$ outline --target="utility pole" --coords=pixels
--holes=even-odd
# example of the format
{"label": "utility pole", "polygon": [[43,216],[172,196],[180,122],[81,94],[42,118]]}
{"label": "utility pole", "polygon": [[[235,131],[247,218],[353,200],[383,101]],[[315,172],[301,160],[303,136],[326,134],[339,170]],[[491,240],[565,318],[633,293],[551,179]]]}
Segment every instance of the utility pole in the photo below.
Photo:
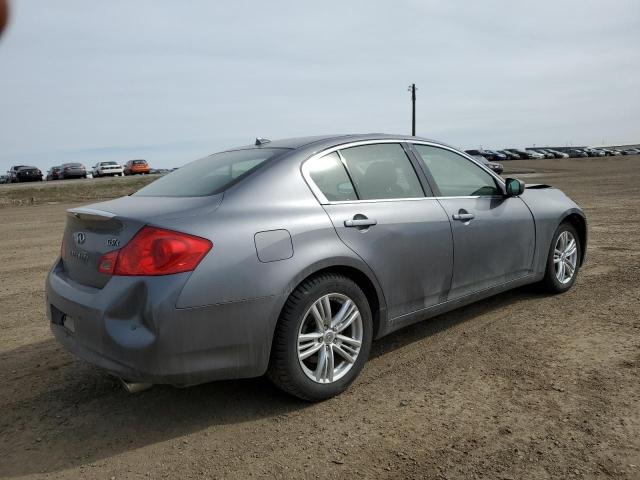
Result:
{"label": "utility pole", "polygon": [[411,92],[412,108],[412,136],[416,136],[416,91],[417,89],[414,82],[407,88],[409,89],[407,90]]}

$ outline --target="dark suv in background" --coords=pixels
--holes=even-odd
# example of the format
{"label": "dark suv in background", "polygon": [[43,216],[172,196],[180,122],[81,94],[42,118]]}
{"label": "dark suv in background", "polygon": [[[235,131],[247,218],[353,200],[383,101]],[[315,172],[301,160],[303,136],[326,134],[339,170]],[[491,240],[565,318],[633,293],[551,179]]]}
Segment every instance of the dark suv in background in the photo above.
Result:
{"label": "dark suv in background", "polygon": [[51,167],[47,174],[46,179],[48,181],[59,180],[60,176],[61,166],[55,166]]}
{"label": "dark suv in background", "polygon": [[8,173],[9,179],[7,183],[14,183],[34,181],[42,181],[42,173],[37,167],[31,166],[17,165],[19,166],[12,166]]}
{"label": "dark suv in background", "polygon": [[80,178],[87,178],[87,174],[86,169],[84,165],[80,163],[65,163],[60,166],[59,179]]}

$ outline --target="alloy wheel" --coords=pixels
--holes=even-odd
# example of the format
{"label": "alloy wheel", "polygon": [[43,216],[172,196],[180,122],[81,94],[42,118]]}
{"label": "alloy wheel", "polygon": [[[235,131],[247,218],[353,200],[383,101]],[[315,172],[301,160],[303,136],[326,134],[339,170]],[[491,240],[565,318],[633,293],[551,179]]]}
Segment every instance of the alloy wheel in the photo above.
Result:
{"label": "alloy wheel", "polygon": [[360,312],[354,301],[344,294],[331,293],[323,296],[314,302],[305,314],[298,332],[297,353],[300,366],[307,377],[318,383],[332,383],[343,377],[353,366],[359,355],[363,338],[363,323]]}
{"label": "alloy wheel", "polygon": [[577,264],[577,243],[574,235],[570,232],[565,230],[559,235],[554,248],[554,256],[553,258],[555,274],[558,281],[562,284],[566,284],[570,282],[575,275]]}

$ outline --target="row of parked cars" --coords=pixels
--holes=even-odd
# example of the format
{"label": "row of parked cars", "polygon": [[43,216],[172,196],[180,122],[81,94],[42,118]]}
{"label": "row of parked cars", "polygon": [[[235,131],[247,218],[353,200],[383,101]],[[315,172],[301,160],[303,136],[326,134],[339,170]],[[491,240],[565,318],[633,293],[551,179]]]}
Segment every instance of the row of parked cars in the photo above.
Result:
{"label": "row of parked cars", "polygon": [[13,183],[48,180],[47,181],[77,178],[112,176],[119,176],[154,173],[145,159],[129,160],[124,166],[114,161],[108,161],[98,162],[88,170],[82,163],[65,163],[58,166],[51,167],[45,177],[40,169],[34,166],[18,165],[11,167],[7,174],[0,176],[0,183]]}
{"label": "row of parked cars", "polygon": [[524,159],[563,158],[573,158],[596,157],[627,155],[635,155],[640,154],[640,149],[634,148],[623,149],[611,148],[601,148],[584,147],[580,148],[572,148],[561,151],[547,148],[539,148],[517,149],[513,148],[500,150],[481,149],[465,151],[476,158],[481,157],[490,162],[496,162],[509,160]]}

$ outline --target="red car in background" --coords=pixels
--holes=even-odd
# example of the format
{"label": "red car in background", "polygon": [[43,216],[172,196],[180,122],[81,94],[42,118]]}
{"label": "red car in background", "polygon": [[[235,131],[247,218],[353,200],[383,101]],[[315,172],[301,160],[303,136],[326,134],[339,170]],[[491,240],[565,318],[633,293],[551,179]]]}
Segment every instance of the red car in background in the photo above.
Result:
{"label": "red car in background", "polygon": [[125,164],[124,169],[124,174],[127,175],[142,174],[146,174],[150,173],[150,167],[146,160],[140,159],[130,160]]}

